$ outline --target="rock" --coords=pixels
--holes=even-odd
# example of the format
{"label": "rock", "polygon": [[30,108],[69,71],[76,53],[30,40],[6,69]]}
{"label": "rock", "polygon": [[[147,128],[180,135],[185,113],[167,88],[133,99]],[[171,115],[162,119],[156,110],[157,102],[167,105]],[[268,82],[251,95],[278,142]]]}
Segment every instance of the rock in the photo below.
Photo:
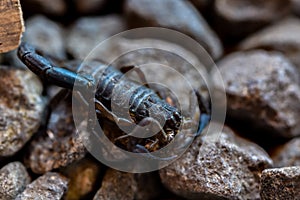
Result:
{"label": "rock", "polygon": [[11,156],[21,149],[24,145],[38,129],[42,120],[46,101],[42,96],[42,86],[40,81],[31,72],[19,69],[15,69],[3,66],[0,66],[0,92],[1,96],[0,103],[0,156]]}
{"label": "rock", "polygon": [[279,167],[298,166],[300,166],[300,138],[296,138],[288,142],[282,146],[277,148],[275,152],[272,156],[272,158],[274,162],[274,166]]}
{"label": "rock", "polygon": [[126,29],[125,24],[121,17],[117,15],[109,15],[104,17],[87,17],[81,18],[75,22],[75,23],[70,29],[69,34],[67,38],[67,46],[68,52],[72,54],[76,58],[80,59],[84,59],[90,52],[94,48],[101,42],[109,37],[125,30]]}
{"label": "rock", "polygon": [[[300,135],[300,119],[298,118],[300,111],[299,99],[300,101],[299,77],[295,67],[281,54],[275,52],[271,53],[263,51],[253,51],[249,52],[237,52],[230,55],[221,60],[218,64],[225,86],[227,96],[228,114],[232,119],[243,121],[254,128],[262,130],[269,136],[290,138]],[[218,89],[221,89],[220,81],[213,76],[213,81]]]}
{"label": "rock", "polygon": [[0,192],[1,200],[8,200],[15,199],[18,194],[21,193],[30,182],[30,178],[25,168],[22,163],[18,162],[11,162],[0,169]]}
{"label": "rock", "polygon": [[77,11],[82,14],[89,14],[96,13],[103,9],[105,5],[108,2],[105,0],[73,0]]}
{"label": "rock", "polygon": [[65,0],[54,0],[50,1],[38,0],[22,0],[22,7],[25,12],[31,13],[33,12],[38,13],[42,13],[51,15],[56,16],[61,16],[65,14],[67,10],[67,5]]}
{"label": "rock", "polygon": [[62,173],[70,180],[69,182],[67,194],[66,194],[64,199],[67,200],[74,200],[85,199],[86,195],[88,195],[94,188],[96,184],[97,179],[100,173],[100,164],[99,164],[95,162],[90,159],[84,159],[86,158],[83,159],[70,165],[64,169],[63,169]]}
{"label": "rock", "polygon": [[300,0],[291,0],[292,4],[292,8],[295,14],[299,16],[300,14]]}
{"label": "rock", "polygon": [[267,24],[282,18],[284,16],[289,13],[291,4],[290,5],[290,1],[272,0],[259,0],[255,1],[249,0],[240,1],[232,0],[225,0],[221,1],[215,1],[214,8],[215,16],[215,26],[219,31],[223,35],[235,38],[240,38],[244,36],[257,30]]}
{"label": "rock", "polygon": [[58,103],[54,108],[51,114],[48,124],[47,130],[42,135],[42,133],[37,137],[30,143],[28,155],[25,159],[25,164],[30,167],[33,172],[40,174],[62,167],[64,167],[70,164],[83,158],[86,154],[86,150],[83,143],[80,134],[76,134],[76,128],[73,121],[71,98],[67,98]]}
{"label": "rock", "polygon": [[259,199],[259,185],[260,175],[263,169],[268,168],[272,166],[272,161],[264,150],[257,145],[235,135],[229,128],[225,128],[222,132],[216,132],[203,137],[196,138],[187,151],[177,160],[167,167],[160,170],[160,175],[162,182],[169,190],[178,195],[188,199]]}
{"label": "rock", "polygon": [[264,170],[261,177],[261,199],[264,200],[279,200],[283,199],[288,200],[296,200],[300,199],[300,168],[299,166],[297,167],[288,167],[282,168],[268,169]]}
{"label": "rock", "polygon": [[99,200],[122,199],[131,200],[129,199],[144,200],[157,199],[161,195],[162,187],[160,183],[159,178],[156,173],[151,173],[135,174],[122,172],[111,169],[109,169],[106,173],[102,182],[102,186],[95,195],[94,200]]}
{"label": "rock", "polygon": [[24,42],[25,41],[46,53],[59,59],[65,59],[66,57],[65,49],[64,44],[65,39],[64,34],[64,30],[59,24],[52,21],[43,16],[38,15],[28,19],[25,24],[26,24],[26,30],[23,37]]}
{"label": "rock", "polygon": [[162,27],[176,30],[180,32],[188,35],[193,38],[203,46],[211,55],[215,59],[219,58],[223,52],[221,43],[214,32],[210,28],[204,19],[188,1],[182,0],[172,1],[174,0],[127,0],[125,4],[125,10],[127,17],[127,21],[130,27],[144,27],[148,26],[153,27]]}
{"label": "rock", "polygon": [[254,34],[241,43],[240,48],[241,50],[260,49],[273,50],[281,52],[295,64],[300,72],[300,40],[299,36],[300,32],[300,20],[296,18],[287,18]]}
{"label": "rock", "polygon": [[66,178],[57,173],[49,172],[41,176],[30,184],[29,184],[23,192],[17,196],[16,200],[30,200],[34,199],[45,200],[49,199],[54,200],[60,200],[67,189],[68,181]]}

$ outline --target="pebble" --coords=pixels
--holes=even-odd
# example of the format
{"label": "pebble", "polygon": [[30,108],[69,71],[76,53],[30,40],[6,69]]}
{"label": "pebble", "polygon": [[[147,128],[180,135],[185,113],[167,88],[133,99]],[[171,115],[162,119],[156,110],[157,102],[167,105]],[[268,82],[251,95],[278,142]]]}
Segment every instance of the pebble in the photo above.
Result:
{"label": "pebble", "polygon": [[70,29],[69,33],[67,38],[66,47],[69,53],[78,59],[84,59],[90,52],[94,48],[101,42],[109,37],[125,30],[126,28],[125,23],[121,17],[117,15],[110,15],[103,17],[85,17],[81,18],[74,23]]}
{"label": "pebble", "polygon": [[290,167],[270,169],[267,169],[262,172],[261,181],[261,199],[264,200],[299,200],[300,198],[300,167],[298,166],[296,167]]}
{"label": "pebble", "polygon": [[60,101],[57,106],[53,110],[50,117],[47,129],[42,135],[42,133],[31,142],[30,145],[28,155],[25,159],[25,164],[35,173],[40,174],[62,167],[64,167],[70,164],[83,158],[86,154],[86,150],[82,142],[80,134],[76,134],[76,128],[73,121],[72,109],[71,98]]}
{"label": "pebble", "polygon": [[272,158],[276,167],[281,167],[296,166],[300,166],[300,138],[296,138],[292,140],[281,146],[276,149],[275,153],[273,153]]}
{"label": "pebble", "polygon": [[68,183],[68,179],[59,174],[53,172],[49,172],[41,176],[27,186],[25,190],[20,194],[17,196],[16,200],[58,200],[62,199],[63,196],[67,189]]}
{"label": "pebble", "polygon": [[130,27],[162,27],[172,29],[188,35],[194,39],[198,42],[209,52],[211,56],[215,59],[219,58],[222,54],[223,51],[221,42],[213,31],[206,22],[201,15],[195,8],[192,4],[185,0],[179,0],[175,1],[171,0],[127,0],[125,4],[125,12],[127,16],[127,21]]}
{"label": "pebble", "polygon": [[295,64],[300,73],[300,40],[299,36],[300,32],[300,20],[296,18],[287,18],[270,26],[254,34],[241,43],[240,48],[241,50],[260,49],[264,49],[272,51],[280,51]]}
{"label": "pebble", "polygon": [[0,169],[0,199],[3,200],[10,200],[15,199],[17,195],[21,193],[30,182],[30,178],[26,169],[22,163],[18,162],[11,162]]}
{"label": "pebble", "polygon": [[[227,96],[227,115],[236,120],[244,121],[254,129],[264,130],[265,134],[269,136],[291,138],[300,135],[300,118],[298,117],[300,112],[300,107],[299,103],[300,99],[299,77],[295,67],[280,53],[258,50],[247,52],[238,52],[231,54],[224,58],[218,63],[219,69],[223,79]],[[213,76],[213,81],[218,89],[221,89],[221,82]]]}
{"label": "pebble", "polygon": [[215,1],[214,7],[215,27],[219,30],[220,34],[231,37],[235,39],[242,37],[250,33],[252,33],[261,28],[267,24],[282,18],[290,12],[290,1],[274,0],[257,0],[259,1],[247,0],[240,1],[232,0],[224,0],[220,1]]}
{"label": "pebble", "polygon": [[26,30],[24,33],[23,37],[23,41],[25,41],[47,54],[59,59],[65,59],[66,57],[65,49],[64,44],[65,39],[64,35],[64,31],[61,25],[43,16],[39,15],[37,15],[26,20]]}
{"label": "pebble", "polygon": [[28,71],[4,66],[0,66],[0,92],[1,96],[0,101],[0,156],[9,156],[13,155],[20,150],[38,129],[42,121],[46,102],[45,99],[41,96],[42,92],[42,84],[35,75]]}
{"label": "pebble", "polygon": [[260,175],[263,170],[272,166],[272,161],[266,152],[257,145],[235,135],[229,128],[225,127],[222,132],[216,132],[203,137],[199,137],[193,142],[188,150],[177,160],[167,167],[160,170],[160,175],[162,182],[169,190],[178,195],[188,199],[226,199],[230,200],[235,199],[259,199],[259,187]]}

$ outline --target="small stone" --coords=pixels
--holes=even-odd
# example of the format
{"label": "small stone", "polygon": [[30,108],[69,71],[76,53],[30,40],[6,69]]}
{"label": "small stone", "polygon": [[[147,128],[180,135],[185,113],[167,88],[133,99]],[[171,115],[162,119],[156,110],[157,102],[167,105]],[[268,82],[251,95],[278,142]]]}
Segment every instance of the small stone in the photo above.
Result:
{"label": "small stone", "polygon": [[[227,56],[218,63],[219,69],[223,79],[227,96],[227,113],[233,120],[240,120],[252,125],[256,129],[264,130],[268,136],[291,138],[300,135],[300,118],[298,117],[300,112],[300,99],[299,76],[295,68],[282,54],[274,52],[271,53],[259,50],[258,51],[242,52],[237,52]],[[222,88],[220,81],[213,76],[213,81],[218,89]]]}
{"label": "small stone", "polygon": [[94,48],[100,43],[111,36],[123,31],[126,30],[125,23],[120,16],[116,15],[109,15],[104,17],[87,17],[81,18],[75,22],[75,24],[70,28],[69,35],[67,38],[67,46],[68,52],[72,54],[75,58],[80,59],[84,59],[90,52]]}
{"label": "small stone", "polygon": [[143,27],[147,26],[158,27],[162,27],[176,30],[180,32],[188,35],[193,38],[203,46],[211,55],[215,59],[219,58],[223,52],[221,43],[214,32],[210,28],[206,22],[200,14],[194,7],[191,3],[185,0],[179,0],[175,1],[171,0],[127,0],[125,4],[125,10],[127,17],[127,21],[130,27]]}
{"label": "small stone", "polygon": [[193,142],[188,150],[177,160],[167,167],[160,170],[160,175],[162,182],[169,190],[178,195],[188,199],[226,199],[230,200],[235,199],[259,199],[259,187],[260,175],[263,170],[272,166],[272,161],[264,150],[257,145],[235,135],[229,128],[225,128],[222,132],[216,132],[203,137],[199,137]]}
{"label": "small stone", "polygon": [[71,99],[67,98],[58,103],[54,108],[51,114],[46,132],[42,133],[37,137],[30,143],[28,156],[25,159],[25,164],[31,168],[34,173],[40,174],[62,167],[64,167],[70,164],[83,158],[86,154],[86,150],[82,141],[80,134],[76,134],[76,128],[73,121],[72,108]]}
{"label": "small stone", "polygon": [[49,1],[41,0],[22,0],[22,7],[25,12],[34,12],[47,14],[55,16],[61,16],[65,14],[67,10],[67,5],[65,0],[53,0]]}
{"label": "small stone", "polygon": [[290,5],[290,1],[274,0],[255,0],[257,1],[249,0],[244,0],[240,1],[232,0],[224,0],[220,1],[215,1],[214,7],[215,17],[215,27],[224,35],[234,37],[242,37],[257,30],[267,24],[276,20],[280,19],[284,16],[289,13],[291,4]]}
{"label": "small stone", "polygon": [[70,165],[64,169],[63,168],[62,172],[65,176],[69,178],[69,182],[67,194],[66,194],[64,199],[67,200],[74,200],[85,199],[86,195],[88,195],[94,188],[96,184],[97,178],[99,176],[100,170],[100,164],[95,162],[90,159],[84,159],[86,158],[83,159]]}
{"label": "small stone", "polygon": [[290,167],[270,169],[267,169],[262,172],[261,181],[261,199],[264,200],[299,200],[300,198],[300,168],[299,166],[297,167]]}
{"label": "small stone", "polygon": [[28,19],[25,23],[26,25],[26,30],[23,37],[24,37],[23,40],[34,46],[38,49],[42,50],[44,52],[59,59],[65,59],[66,57],[64,42],[65,41],[64,32],[63,28],[59,24],[52,21],[43,16],[39,15]]}
{"label": "small stone", "polygon": [[296,138],[288,142],[282,146],[277,148],[275,152],[272,156],[272,158],[274,162],[274,166],[279,167],[298,166],[300,166],[300,138]]}
{"label": "small stone", "polygon": [[30,183],[30,178],[27,171],[26,170],[22,163],[18,162],[13,162],[6,165],[2,168],[0,170],[0,199],[3,200],[9,200],[14,199],[18,196],[17,195],[24,191],[25,187]]}
{"label": "small stone", "polygon": [[296,18],[287,18],[254,34],[241,43],[240,48],[241,50],[260,49],[264,49],[274,51],[280,51],[295,64],[300,72],[300,40],[299,36],[300,32],[300,20]]}
{"label": "small stone", "polygon": [[66,190],[67,190],[68,182],[67,178],[66,178],[59,174],[58,173],[48,172],[31,183],[31,184],[27,185],[26,189],[20,194],[17,196],[16,200],[33,200],[31,199],[46,200],[50,199],[53,200],[60,200],[63,196]]}
{"label": "small stone", "polygon": [[0,156],[11,156],[21,149],[24,145],[38,129],[43,118],[44,110],[46,101],[42,96],[42,85],[38,78],[30,72],[25,70],[11,68],[3,66],[0,66],[0,92],[1,96],[0,101]]}
{"label": "small stone", "polygon": [[89,14],[96,13],[103,9],[107,2],[106,0],[73,0],[77,11],[82,14]]}

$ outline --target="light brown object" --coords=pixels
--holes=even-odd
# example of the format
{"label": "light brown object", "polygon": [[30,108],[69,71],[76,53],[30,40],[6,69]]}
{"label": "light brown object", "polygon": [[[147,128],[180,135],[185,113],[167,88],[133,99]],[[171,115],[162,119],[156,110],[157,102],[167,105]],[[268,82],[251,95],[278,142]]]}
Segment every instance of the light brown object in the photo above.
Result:
{"label": "light brown object", "polygon": [[0,53],[7,52],[17,48],[20,42],[22,32],[25,30],[21,7],[19,0],[1,0],[0,3],[0,16],[1,14],[0,23]]}

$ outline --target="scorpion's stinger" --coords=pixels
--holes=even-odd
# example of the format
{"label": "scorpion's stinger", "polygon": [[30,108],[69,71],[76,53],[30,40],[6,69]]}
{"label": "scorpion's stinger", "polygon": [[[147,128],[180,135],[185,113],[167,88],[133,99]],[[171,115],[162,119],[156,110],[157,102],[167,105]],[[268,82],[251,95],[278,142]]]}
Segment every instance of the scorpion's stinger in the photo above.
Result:
{"label": "scorpion's stinger", "polygon": [[18,49],[18,56],[23,63],[33,72],[40,77],[58,86],[70,89],[72,89],[76,80],[76,87],[78,84],[78,89],[85,88],[90,88],[95,85],[95,81],[93,77],[83,76],[69,70],[55,66],[46,58],[38,54],[35,48],[26,43],[22,42]]}

